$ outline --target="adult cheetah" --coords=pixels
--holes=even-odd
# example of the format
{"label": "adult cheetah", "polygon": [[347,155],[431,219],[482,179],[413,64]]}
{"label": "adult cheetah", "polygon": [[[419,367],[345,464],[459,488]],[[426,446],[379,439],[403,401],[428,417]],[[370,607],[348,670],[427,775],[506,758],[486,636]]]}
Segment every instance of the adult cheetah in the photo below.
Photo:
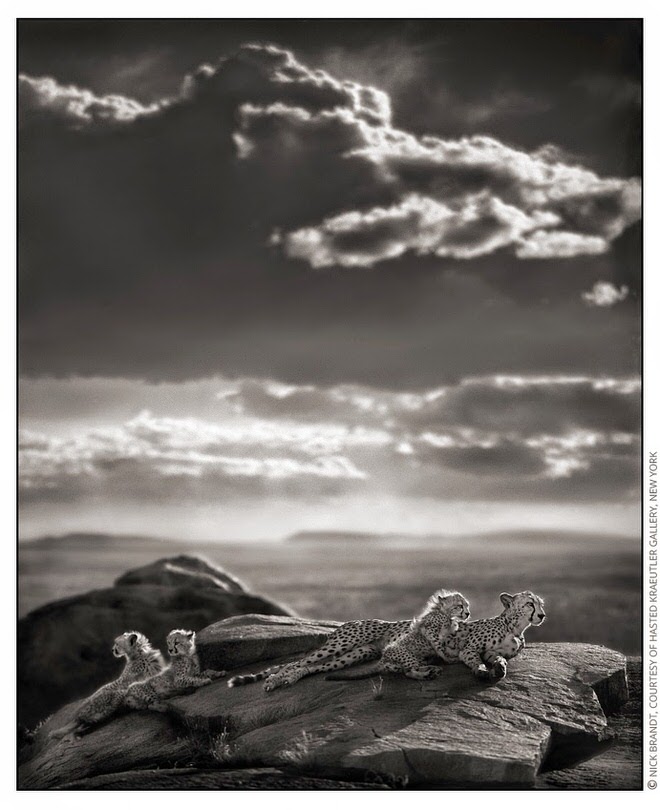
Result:
{"label": "adult cheetah", "polygon": [[446,638],[437,640],[440,656],[446,662],[460,661],[470,668],[476,677],[483,680],[499,680],[507,675],[507,661],[515,657],[523,650],[525,645],[524,632],[528,627],[541,625],[546,617],[543,599],[528,590],[512,595],[505,592],[499,595],[504,609],[498,616],[469,622],[460,622],[457,631]]}
{"label": "adult cheetah", "polygon": [[[228,686],[233,687],[265,679],[264,690],[268,692],[280,687],[292,685],[302,678],[320,672],[330,672],[348,667],[360,662],[383,657],[382,665],[383,671],[401,672],[408,677],[421,680],[435,677],[439,668],[428,666],[428,658],[438,655],[433,644],[457,626],[456,618],[465,619],[469,617],[469,603],[460,593],[441,590],[431,596],[422,612],[415,619],[393,622],[378,620],[361,620],[345,623],[330,635],[323,646],[302,659],[285,665],[276,666],[254,674],[235,676],[228,681]],[[430,635],[435,639],[433,643],[428,640]]]}

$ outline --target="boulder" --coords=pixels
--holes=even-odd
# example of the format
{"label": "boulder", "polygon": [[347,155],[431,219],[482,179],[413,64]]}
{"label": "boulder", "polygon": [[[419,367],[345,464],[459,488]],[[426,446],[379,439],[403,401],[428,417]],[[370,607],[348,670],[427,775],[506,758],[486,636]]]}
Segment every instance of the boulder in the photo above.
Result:
{"label": "boulder", "polygon": [[[419,682],[395,675],[350,682],[326,682],[321,674],[304,679],[292,687],[265,693],[260,682],[228,690],[223,680],[169,701],[170,714],[132,713],[91,732],[73,746],[45,741],[48,730],[64,723],[73,710],[70,706],[40,729],[29,759],[20,767],[19,778],[23,787],[52,787],[143,767],[182,765],[205,769],[269,768],[317,778],[354,782],[374,781],[423,787],[464,786],[528,787],[535,785],[540,771],[571,766],[602,751],[611,736],[607,715],[619,710],[628,698],[625,656],[594,644],[531,644],[510,664],[508,678],[494,684],[478,682],[462,664],[450,665],[435,681]],[[312,649],[334,628],[334,623],[259,616],[227,619],[200,632],[206,660],[221,663],[223,655],[233,655],[237,672],[255,671]]]}
{"label": "boulder", "polygon": [[134,629],[146,634],[154,645],[163,649],[167,632],[176,627],[199,630],[219,619],[249,613],[289,615],[285,607],[247,591],[240,582],[217,567],[195,557],[182,555],[163,559],[120,576],[113,587],[53,602],[35,610],[18,622],[18,722],[30,728],[50,713],[71,701],[89,694],[118,674],[122,664],[110,654],[113,639],[124,631]]}
{"label": "boulder", "polygon": [[255,662],[267,662],[271,659],[291,657],[322,645],[329,634],[341,626],[341,622],[313,620],[289,616],[243,615],[217,622],[197,633],[197,648],[204,668],[223,669],[234,669]]}

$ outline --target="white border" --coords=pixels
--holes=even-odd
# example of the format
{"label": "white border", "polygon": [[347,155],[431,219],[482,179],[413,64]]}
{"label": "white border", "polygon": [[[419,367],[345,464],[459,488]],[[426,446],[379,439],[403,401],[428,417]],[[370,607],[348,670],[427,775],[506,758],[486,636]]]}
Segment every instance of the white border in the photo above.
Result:
{"label": "white border", "polygon": [[[303,18],[541,18],[644,18],[645,46],[645,172],[644,213],[648,231],[644,243],[645,278],[644,285],[644,460],[650,449],[660,449],[658,375],[660,365],[656,305],[659,301],[658,250],[652,223],[658,211],[657,106],[653,99],[658,97],[660,5],[654,0],[628,2],[561,0],[546,4],[509,0],[495,5],[485,0],[471,0],[450,8],[433,0],[406,0],[405,4],[377,0],[336,0],[331,4],[284,0],[275,4],[259,0],[244,0],[233,8],[214,2],[195,0],[182,3],[125,0],[93,5],[76,0],[62,0],[57,4],[43,0],[5,1],[0,19],[3,101],[6,112],[3,131],[2,187],[5,193],[2,222],[5,250],[0,296],[2,311],[2,358],[4,377],[0,442],[5,548],[12,549],[1,568],[6,578],[0,591],[6,601],[3,616],[15,616],[15,554],[14,545],[15,489],[15,401],[13,385],[15,378],[15,288],[12,268],[15,264],[15,238],[15,21],[17,17],[93,17],[271,18],[280,17]],[[358,804],[361,809],[377,802],[379,806],[400,806],[402,802],[429,799],[429,792],[404,793],[392,792],[314,792],[312,797],[306,792],[230,792],[213,799],[201,792],[198,799],[160,791],[155,799],[161,807],[188,802],[228,801],[233,807],[248,808],[264,803],[297,807],[311,802],[319,808]],[[15,793],[14,724],[5,717],[4,756],[0,757],[0,790],[21,807],[45,800],[50,807],[87,808],[91,797],[84,793]],[[559,798],[554,791],[542,792],[454,793],[440,791],[437,801],[466,802],[500,796],[503,805],[555,805]],[[103,808],[118,805],[132,807],[144,804],[149,794],[95,792],[93,802]],[[2,670],[2,690],[6,709],[15,693],[14,673]],[[585,802],[581,792],[562,792],[561,803],[568,807]],[[613,791],[599,791],[598,804],[620,803],[620,795]],[[624,794],[627,803],[646,803],[654,792]]]}

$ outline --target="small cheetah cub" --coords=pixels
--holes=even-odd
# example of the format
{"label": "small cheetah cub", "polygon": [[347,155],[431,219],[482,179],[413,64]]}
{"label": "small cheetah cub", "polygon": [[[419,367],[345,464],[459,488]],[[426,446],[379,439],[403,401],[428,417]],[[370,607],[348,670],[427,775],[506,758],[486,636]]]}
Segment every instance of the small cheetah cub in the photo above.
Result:
{"label": "small cheetah cub", "polygon": [[141,632],[129,631],[117,637],[114,641],[112,652],[115,657],[127,659],[124,668],[118,678],[101,687],[80,705],[73,720],[64,726],[49,733],[49,739],[75,739],[89,727],[95,725],[112,716],[120,705],[128,687],[134,683],[142,681],[163,671],[165,667],[165,662],[159,650],[152,647],[149,641]]}
{"label": "small cheetah cub", "polygon": [[218,671],[209,669],[202,672],[196,648],[195,631],[173,630],[168,634],[167,641],[170,664],[164,671],[144,681],[132,685],[127,689],[122,704],[134,710],[147,709],[164,712],[169,709],[164,701],[168,698],[181,693],[189,689],[204,686],[225,675],[225,671]]}

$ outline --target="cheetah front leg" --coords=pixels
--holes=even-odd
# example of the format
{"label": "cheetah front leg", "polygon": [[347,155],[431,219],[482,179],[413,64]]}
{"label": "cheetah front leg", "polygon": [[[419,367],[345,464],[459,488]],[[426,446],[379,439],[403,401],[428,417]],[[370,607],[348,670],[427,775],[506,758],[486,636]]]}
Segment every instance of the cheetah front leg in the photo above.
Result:
{"label": "cheetah front leg", "polygon": [[490,680],[490,673],[488,667],[484,664],[480,655],[474,650],[463,649],[459,653],[459,658],[473,673],[479,680]]}
{"label": "cheetah front leg", "polygon": [[406,677],[417,680],[431,680],[437,677],[443,670],[442,666],[426,665],[422,665],[414,668],[404,669],[403,673]]}
{"label": "cheetah front leg", "polygon": [[489,672],[489,676],[491,680],[499,680],[507,676],[507,663],[504,657],[492,651],[484,653],[484,660],[490,669]]}
{"label": "cheetah front leg", "polygon": [[226,671],[219,671],[211,669],[208,669],[201,672],[202,677],[210,678],[211,680],[215,680],[225,676],[227,674]]}
{"label": "cheetah front leg", "polygon": [[196,689],[208,685],[212,683],[212,678],[207,676],[197,676],[189,675],[178,680],[176,684],[176,688],[187,689],[191,688]]}

